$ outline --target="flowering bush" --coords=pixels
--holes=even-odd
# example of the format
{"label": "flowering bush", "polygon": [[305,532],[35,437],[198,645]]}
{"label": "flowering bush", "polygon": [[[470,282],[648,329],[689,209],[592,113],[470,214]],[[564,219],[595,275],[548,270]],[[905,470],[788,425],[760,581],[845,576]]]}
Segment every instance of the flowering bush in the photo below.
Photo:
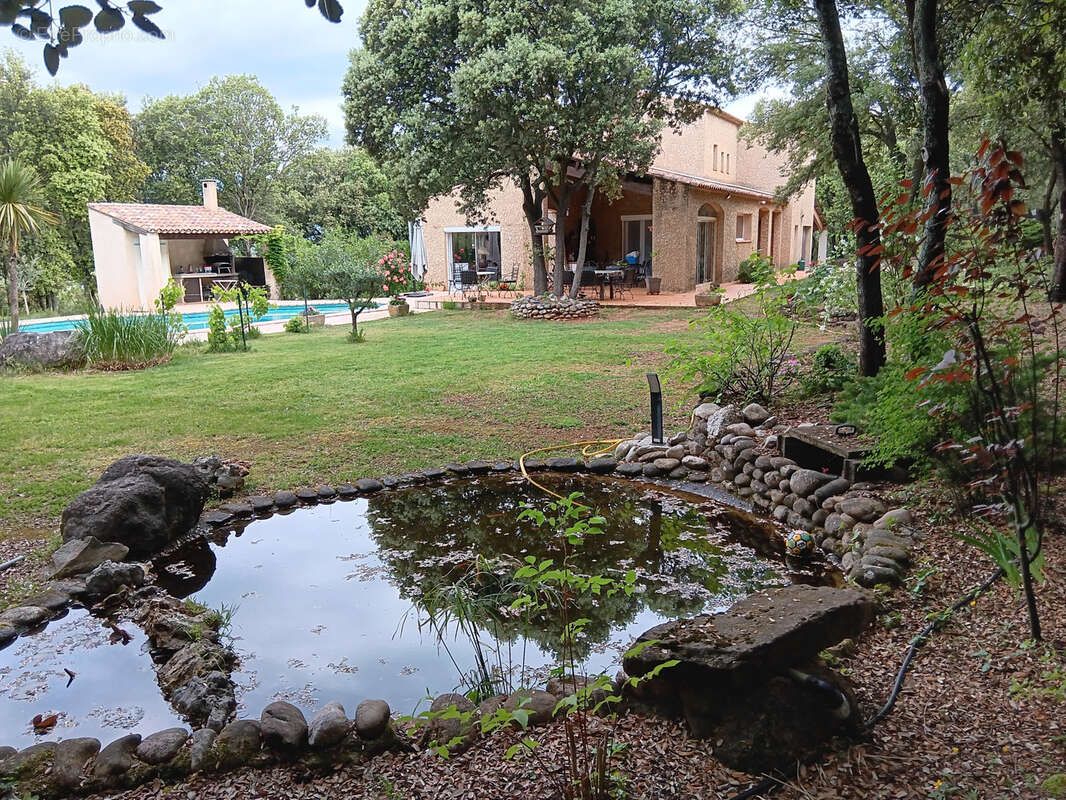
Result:
{"label": "flowering bush", "polygon": [[378,266],[382,279],[382,289],[384,293],[392,298],[390,304],[397,305],[403,302],[399,295],[412,288],[413,276],[405,255],[397,249],[393,249],[378,260]]}

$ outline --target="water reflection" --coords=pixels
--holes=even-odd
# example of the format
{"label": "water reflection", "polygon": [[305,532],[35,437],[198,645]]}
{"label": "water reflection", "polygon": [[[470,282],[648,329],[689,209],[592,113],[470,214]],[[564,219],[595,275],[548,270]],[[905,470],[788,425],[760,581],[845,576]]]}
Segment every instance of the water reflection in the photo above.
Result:
{"label": "water reflection", "polygon": [[[195,599],[214,607],[236,607],[232,631],[243,663],[237,675],[239,701],[254,715],[273,699],[287,699],[309,712],[330,699],[352,707],[366,697],[382,697],[402,712],[412,710],[425,695],[458,688],[457,670],[429,632],[421,633],[408,615],[431,587],[448,585],[467,573],[480,555],[500,561],[559,557],[554,542],[529,524],[516,521],[524,501],[544,502],[544,494],[515,478],[490,478],[382,493],[372,498],[300,510],[291,515],[252,521],[242,530],[212,541],[215,564],[199,549],[176,553],[156,570],[180,578],[179,592],[208,580]],[[751,547],[772,548],[762,523],[737,512],[662,493],[649,493],[626,482],[585,478],[556,480],[559,491],[579,490],[609,518],[603,536],[593,537],[583,549],[575,568],[589,574],[637,573],[637,594],[583,599],[578,613],[590,619],[582,649],[592,669],[612,670],[631,638],[663,620],[723,608],[754,590],[785,582],[774,563]],[[540,667],[551,662],[559,643],[556,626],[510,618],[496,632],[512,659]],[[469,640],[448,641],[448,649],[465,672],[475,659]],[[501,574],[485,581],[486,592],[510,570],[501,568]]]}

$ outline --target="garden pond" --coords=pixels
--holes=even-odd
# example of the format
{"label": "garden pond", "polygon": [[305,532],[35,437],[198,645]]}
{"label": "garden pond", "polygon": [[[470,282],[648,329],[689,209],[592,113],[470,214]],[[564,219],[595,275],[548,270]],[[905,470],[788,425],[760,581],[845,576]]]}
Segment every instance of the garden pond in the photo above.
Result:
{"label": "garden pond", "polygon": [[[527,502],[543,509],[550,497],[514,475],[399,489],[351,501],[329,503],[253,520],[188,543],[153,563],[157,583],[172,594],[224,611],[223,637],[241,658],[233,677],[241,716],[256,716],[271,700],[288,700],[309,714],[334,699],[351,711],[364,698],[383,698],[401,714],[423,710],[425,697],[465,687],[463,677],[473,667],[477,650],[470,636],[427,624],[427,608],[438,606],[444,588],[468,585],[486,613],[479,620],[480,653],[505,683],[543,685],[560,646],[558,627],[509,613],[508,578],[526,557],[560,560],[559,540],[518,516]],[[606,518],[603,534],[589,537],[573,558],[576,572],[618,578],[634,572],[636,591],[580,600],[579,615],[588,619],[578,653],[589,672],[614,672],[634,637],[662,621],[724,609],[753,591],[790,582],[770,525],[729,506],[701,497],[622,480],[555,475],[537,477],[561,495],[576,491]],[[147,733],[180,722],[160,694],[143,633],[131,622],[118,623],[131,637],[127,642],[103,621],[77,609],[37,634],[21,638],[0,654],[0,743],[21,746],[34,742],[32,717],[58,713],[61,718],[51,737],[97,736],[105,740],[125,731]]]}

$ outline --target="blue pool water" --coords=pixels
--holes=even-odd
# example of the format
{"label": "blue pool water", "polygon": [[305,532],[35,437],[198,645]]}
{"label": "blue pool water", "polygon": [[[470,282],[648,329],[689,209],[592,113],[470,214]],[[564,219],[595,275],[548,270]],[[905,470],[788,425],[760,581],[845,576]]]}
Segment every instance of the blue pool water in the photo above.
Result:
{"label": "blue pool water", "polygon": [[[62,330],[71,330],[77,327],[77,320],[60,320],[51,322],[37,323],[32,323],[20,325],[20,330],[27,332],[44,333]],[[285,305],[272,308],[260,322],[284,321],[301,313],[303,309],[303,305]],[[183,322],[190,331],[205,330],[207,326],[208,312],[183,313]],[[316,303],[313,307],[318,311],[328,315],[332,314],[349,313],[349,309],[346,303]],[[235,309],[225,311],[227,318],[235,318],[239,312]],[[370,308],[376,307],[372,304]]]}

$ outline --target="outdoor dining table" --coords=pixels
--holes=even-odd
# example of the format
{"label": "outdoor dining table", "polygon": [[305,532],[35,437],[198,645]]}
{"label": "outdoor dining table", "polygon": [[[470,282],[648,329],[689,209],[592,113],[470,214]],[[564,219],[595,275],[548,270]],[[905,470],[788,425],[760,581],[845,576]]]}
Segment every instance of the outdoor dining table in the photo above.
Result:
{"label": "outdoor dining table", "polygon": [[614,282],[613,277],[623,275],[624,271],[620,269],[597,269],[593,271],[600,278],[599,291],[601,301],[605,298],[604,288],[605,284],[609,284],[610,299],[614,300]]}
{"label": "outdoor dining table", "polygon": [[485,271],[479,270],[476,271],[479,281],[479,287],[484,290],[487,286],[487,285],[497,274],[495,270]]}

